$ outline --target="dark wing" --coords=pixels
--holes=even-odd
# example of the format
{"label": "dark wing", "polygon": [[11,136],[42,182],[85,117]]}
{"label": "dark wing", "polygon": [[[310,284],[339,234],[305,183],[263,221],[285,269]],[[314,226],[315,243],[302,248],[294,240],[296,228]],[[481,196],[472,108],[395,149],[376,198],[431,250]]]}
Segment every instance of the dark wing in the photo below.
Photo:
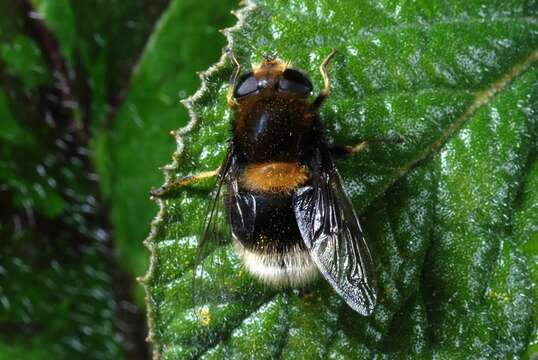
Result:
{"label": "dark wing", "polygon": [[[230,148],[221,169],[212,199],[208,208],[205,227],[199,240],[197,257],[193,272],[192,286],[194,319],[189,314],[189,318],[205,326],[202,328],[210,332],[216,330],[208,325],[215,319],[231,319],[243,313],[241,309],[255,309],[261,301],[270,297],[271,293],[264,287],[260,287],[245,270],[231,243],[230,218],[232,204],[237,200],[238,194],[237,173],[238,167],[231,143]],[[249,211],[235,215],[237,222],[247,224],[252,221],[248,217],[254,215]],[[220,331],[213,334],[220,340]],[[220,325],[228,323],[224,321]]]}
{"label": "dark wing", "polygon": [[230,235],[229,226],[226,220],[225,198],[231,181],[234,181],[235,161],[232,146],[230,146],[219,172],[216,185],[208,208],[205,223],[198,241],[197,253],[193,273],[192,292],[195,312],[198,316],[201,308],[206,307],[210,304],[221,303],[227,301],[225,284],[229,281],[225,275],[230,273],[228,268],[234,265],[229,253],[234,250],[229,246],[222,246],[229,243]]}
{"label": "dark wing", "polygon": [[303,240],[307,247],[313,260],[324,277],[351,308],[363,315],[369,315],[373,310],[376,303],[375,281],[373,271],[373,262],[356,214],[351,203],[342,186],[341,178],[326,148],[321,147],[317,157],[319,164],[311,185],[302,187],[295,191],[293,202],[294,211]]}

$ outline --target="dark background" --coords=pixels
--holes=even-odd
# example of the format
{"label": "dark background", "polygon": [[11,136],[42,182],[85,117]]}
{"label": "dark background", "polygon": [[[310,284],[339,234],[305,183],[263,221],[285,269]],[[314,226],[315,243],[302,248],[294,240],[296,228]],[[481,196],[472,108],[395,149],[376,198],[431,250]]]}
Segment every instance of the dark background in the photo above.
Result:
{"label": "dark background", "polygon": [[185,125],[189,116],[179,100],[193,93],[200,84],[194,72],[204,70],[219,58],[225,39],[217,30],[236,23],[229,11],[239,5],[234,1],[201,2],[192,0],[0,0],[0,320],[0,358],[27,359],[89,358],[102,359],[142,359],[150,357],[146,337],[144,294],[136,279],[147,271],[148,254],[142,242],[149,232],[149,224],[158,209],[148,196],[150,188],[159,186],[164,179],[158,167],[167,164],[176,146],[168,131]]}

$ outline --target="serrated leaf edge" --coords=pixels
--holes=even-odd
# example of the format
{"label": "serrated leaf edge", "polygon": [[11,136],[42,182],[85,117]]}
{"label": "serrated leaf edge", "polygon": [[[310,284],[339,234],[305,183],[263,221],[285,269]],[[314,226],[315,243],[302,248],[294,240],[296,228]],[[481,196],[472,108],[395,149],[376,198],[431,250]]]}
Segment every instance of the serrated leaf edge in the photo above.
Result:
{"label": "serrated leaf edge", "polygon": [[[218,62],[211,66],[205,71],[198,73],[201,83],[200,88],[192,95],[180,102],[187,108],[190,120],[187,125],[177,130],[171,131],[172,136],[175,138],[177,149],[172,155],[172,162],[161,168],[165,176],[163,187],[169,186],[173,180],[172,172],[179,166],[180,157],[184,150],[184,144],[183,137],[190,132],[194,128],[198,121],[198,117],[194,110],[194,103],[204,95],[208,90],[208,83],[207,79],[213,74],[225,67],[227,62],[226,52],[222,50],[222,54]],[[158,360],[161,356],[161,349],[155,338],[154,323],[152,315],[155,311],[153,302],[151,299],[150,290],[147,285],[155,270],[155,249],[152,243],[157,235],[159,225],[166,213],[165,204],[164,200],[159,198],[155,198],[159,209],[157,214],[151,223],[150,233],[143,243],[150,252],[150,259],[147,273],[142,277],[138,279],[145,291],[145,297],[147,309],[148,333],[146,341],[152,345],[153,359]],[[220,31],[226,38],[227,42],[227,47],[233,47],[233,33],[240,31],[244,25],[247,15],[257,7],[251,0],[241,0],[239,10],[230,12],[237,18],[236,24],[232,27],[224,29]]]}

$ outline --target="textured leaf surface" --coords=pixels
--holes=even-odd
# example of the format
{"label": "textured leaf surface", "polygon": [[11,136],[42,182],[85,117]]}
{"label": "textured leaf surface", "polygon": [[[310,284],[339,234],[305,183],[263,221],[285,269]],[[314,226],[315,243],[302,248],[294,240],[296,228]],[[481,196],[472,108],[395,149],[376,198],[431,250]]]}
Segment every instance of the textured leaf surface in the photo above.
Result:
{"label": "textured leaf surface", "polygon": [[[350,358],[395,357],[429,358],[512,357],[525,353],[531,342],[536,297],[533,287],[536,280],[536,198],[534,193],[537,115],[538,4],[534,1],[488,2],[486,6],[476,1],[386,2],[262,1],[243,10],[244,22],[229,33],[239,60],[246,68],[267,53],[276,53],[308,73],[319,91],[322,82],[317,66],[332,47],[340,51],[330,69],[334,90],[321,112],[329,141],[340,145],[357,144],[359,140],[400,135],[406,139],[403,145],[374,145],[359,155],[338,162],[347,190],[360,215],[376,263],[380,300],[372,316],[365,318],[354,313],[321,281],[307,297],[294,291],[272,292],[255,283],[243,270],[232,249],[225,248],[229,260],[220,268],[238,295],[229,303],[209,308],[202,321],[193,316],[190,292],[191,273],[198,234],[212,185],[211,180],[161,201],[161,210],[148,243],[152,253],[152,265],[146,280],[152,341],[155,353],[165,358],[244,358],[255,349],[268,358]],[[187,103],[195,116],[189,126],[178,133],[178,150],[166,172],[168,180],[217,167],[222,161],[232,115],[224,101],[231,66],[223,61],[204,75],[205,86]]]}

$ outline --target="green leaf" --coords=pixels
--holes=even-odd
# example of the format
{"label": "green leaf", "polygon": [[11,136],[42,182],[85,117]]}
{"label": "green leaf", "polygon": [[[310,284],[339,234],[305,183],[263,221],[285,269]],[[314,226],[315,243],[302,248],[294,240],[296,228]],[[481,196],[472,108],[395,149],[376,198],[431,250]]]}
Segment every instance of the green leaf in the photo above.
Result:
{"label": "green leaf", "polygon": [[[233,250],[226,248],[228,260],[214,277],[222,276],[237,290],[233,301],[219,305],[213,303],[199,321],[193,314],[190,287],[197,237],[203,223],[212,183],[207,182],[158,201],[161,208],[147,243],[151,251],[151,266],[145,280],[148,302],[151,338],[156,355],[165,358],[247,358],[256,348],[261,358],[362,358],[385,357],[412,358],[505,358],[521,356],[529,346],[537,297],[533,288],[536,278],[536,232],[535,160],[537,138],[538,68],[538,4],[534,0],[513,2],[439,1],[413,3],[394,1],[292,1],[251,2],[239,13],[240,23],[227,33],[242,67],[259,61],[264,53],[275,53],[310,75],[317,92],[323,84],[317,67],[333,47],[339,51],[330,68],[333,90],[321,113],[329,142],[347,146],[368,139],[402,135],[406,141],[402,145],[374,144],[362,153],[337,162],[348,192],[361,219],[376,264],[380,299],[371,317],[356,315],[322,280],[313,287],[313,296],[304,296],[295,291],[268,291],[245,275]],[[183,176],[214,169],[222,162],[233,114],[226,106],[225,96],[231,65],[223,59],[203,75],[204,85],[186,104],[192,112],[191,122],[177,132],[178,149],[166,170],[166,185]]]}
{"label": "green leaf", "polygon": [[14,76],[20,76],[23,83],[28,90],[36,86],[45,84],[50,81],[49,76],[39,50],[33,41],[26,36],[19,35],[14,38],[0,45],[0,56],[2,60],[6,65],[8,73]]}
{"label": "green leaf", "polygon": [[157,19],[167,4],[167,0],[157,0],[149,2],[129,1],[116,2],[107,0],[83,1],[53,0],[31,0],[36,12],[42,19],[57,41],[60,52],[69,69],[78,74],[74,84],[85,98],[81,101],[91,100],[91,104],[80,104],[90,107],[89,115],[92,129],[98,129],[102,126],[108,126],[107,121],[109,116],[124,95],[124,88],[135,64],[148,38]]}

